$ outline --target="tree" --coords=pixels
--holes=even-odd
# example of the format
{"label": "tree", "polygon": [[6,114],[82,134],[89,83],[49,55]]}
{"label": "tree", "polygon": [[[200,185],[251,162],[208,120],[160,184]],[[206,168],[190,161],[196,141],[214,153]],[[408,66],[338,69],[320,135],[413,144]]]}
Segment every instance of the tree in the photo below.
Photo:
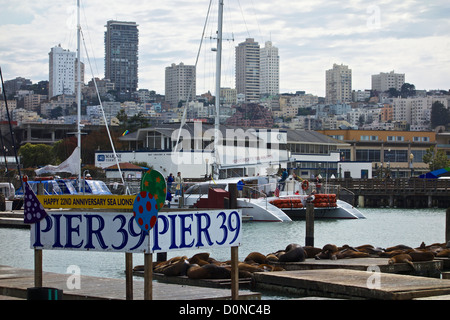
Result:
{"label": "tree", "polygon": [[415,87],[415,85],[407,83],[404,83],[401,88],[400,93],[402,98],[405,98],[415,96],[416,92]]}
{"label": "tree", "polygon": [[450,162],[447,157],[446,153],[442,150],[436,150],[434,146],[432,146],[428,149],[427,149],[425,154],[423,157],[423,162],[429,165],[429,170],[432,171],[450,166]]}
{"label": "tree", "polygon": [[41,144],[33,145],[29,143],[23,146],[19,150],[19,154],[22,159],[21,161],[24,167],[27,168],[43,166],[51,164],[55,161],[55,158],[52,151],[52,147],[47,145]]}
{"label": "tree", "polygon": [[436,127],[441,125],[446,126],[450,123],[450,111],[441,103],[442,102],[436,101],[432,104],[431,117],[431,124],[432,128],[436,128]]}
{"label": "tree", "polygon": [[389,97],[394,98],[396,98],[402,94],[395,88],[389,88],[388,93],[389,93]]}

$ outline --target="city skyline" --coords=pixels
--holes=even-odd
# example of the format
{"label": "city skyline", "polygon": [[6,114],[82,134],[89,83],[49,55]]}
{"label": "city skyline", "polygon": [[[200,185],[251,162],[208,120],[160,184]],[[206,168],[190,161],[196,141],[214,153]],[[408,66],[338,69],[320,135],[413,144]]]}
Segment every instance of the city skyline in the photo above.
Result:
{"label": "city skyline", "polygon": [[[273,2],[265,1],[241,3],[234,0],[226,0],[225,4],[224,45],[222,87],[234,87],[234,54],[236,45],[251,37],[261,44],[270,41],[279,49],[280,61],[280,92],[294,92],[299,90],[325,97],[325,72],[335,64],[346,64],[353,72],[353,90],[371,89],[371,75],[393,71],[407,75],[404,81],[414,84],[417,89],[450,89],[447,75],[450,71],[450,60],[448,53],[450,46],[449,26],[450,4],[443,1],[422,2],[416,1],[404,1],[400,3],[391,0],[370,2],[354,0],[344,4],[337,1],[313,1],[289,2],[282,0],[276,3],[277,10],[273,10]],[[153,7],[145,1],[135,0],[132,6],[115,0],[106,3],[98,0],[82,1],[81,17],[83,33],[94,70],[94,76],[104,78],[104,39],[105,25],[108,20],[133,21],[140,25],[139,76],[139,88],[146,88],[164,94],[164,69],[172,63],[194,65],[208,6],[208,1],[164,1]],[[34,2],[29,0],[7,2],[0,0],[0,30],[2,37],[0,48],[0,65],[6,80],[21,77],[29,78],[34,82],[48,79],[48,53],[50,48],[59,44],[72,51],[76,51],[76,1],[62,5],[59,1]],[[210,91],[214,94],[214,73],[215,53],[209,49],[216,47],[214,38],[216,29],[217,1],[213,2],[197,72],[197,93]],[[82,47],[82,60],[86,66],[86,80],[92,79],[92,75]]]}

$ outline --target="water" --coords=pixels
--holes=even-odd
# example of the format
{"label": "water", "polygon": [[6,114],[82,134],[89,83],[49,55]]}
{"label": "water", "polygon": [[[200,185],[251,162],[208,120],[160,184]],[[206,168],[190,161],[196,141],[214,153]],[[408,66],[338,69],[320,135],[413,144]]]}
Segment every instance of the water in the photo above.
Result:
{"label": "water", "polygon": [[[386,247],[402,244],[414,247],[418,246],[423,242],[428,244],[445,242],[445,209],[360,209],[368,219],[348,220],[316,220],[314,228],[315,242],[315,247],[321,247],[328,243],[332,243],[340,246],[346,244],[353,246],[368,244],[381,247]],[[44,272],[68,273],[68,266],[77,265],[83,275],[117,278],[124,278],[125,260],[125,255],[121,253],[109,253],[66,251],[44,251],[43,258]],[[252,222],[243,224],[243,240],[239,250],[239,259],[243,261],[250,252],[256,251],[266,254],[285,248],[290,243],[305,244],[305,221],[295,221],[290,223],[258,223]],[[19,268],[34,269],[34,253],[30,247],[29,230],[0,228],[0,264]],[[230,248],[206,250],[217,260],[225,261],[230,259]],[[190,256],[201,251],[195,250],[177,251],[168,253],[168,258],[180,255]],[[143,264],[143,254],[133,254],[134,265]]]}

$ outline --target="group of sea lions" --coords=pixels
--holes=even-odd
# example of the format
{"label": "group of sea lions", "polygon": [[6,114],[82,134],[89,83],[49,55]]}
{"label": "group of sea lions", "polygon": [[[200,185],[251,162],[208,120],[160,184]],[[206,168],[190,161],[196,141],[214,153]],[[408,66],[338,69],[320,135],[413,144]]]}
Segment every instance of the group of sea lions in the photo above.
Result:
{"label": "group of sea lions", "polygon": [[446,243],[436,243],[427,246],[423,242],[418,248],[413,248],[405,245],[401,245],[385,248],[375,247],[371,245],[364,245],[356,247],[353,247],[346,245],[339,247],[333,244],[327,244],[321,249],[315,248],[318,252],[314,257],[318,260],[323,259],[331,259],[333,260],[347,258],[378,257],[390,258],[388,261],[389,264],[402,263],[408,263],[415,269],[413,262],[433,261],[435,257],[450,257],[450,242]]}
{"label": "group of sea lions", "polygon": [[[153,272],[162,274],[166,276],[186,276],[191,279],[231,279],[231,261],[226,261],[222,262],[210,257],[210,253],[199,253],[189,258],[186,256],[179,256],[163,262],[159,262],[154,264]],[[278,271],[284,270],[282,268],[274,266],[268,264],[269,260],[264,255],[257,252],[253,252],[248,255],[243,262],[238,262],[239,278],[250,278],[253,272]],[[143,266],[138,266],[133,269],[136,271],[143,270]]]}
{"label": "group of sea lions", "polygon": [[[428,261],[432,261],[436,257],[450,257],[450,242],[448,243],[436,243],[428,246],[423,243],[417,248],[401,245],[385,248],[381,248],[370,245],[364,245],[356,247],[345,245],[338,247],[333,244],[328,244],[321,248],[309,246],[302,246],[294,243],[288,245],[285,249],[274,252],[267,255],[257,252],[250,253],[243,261],[238,263],[239,274],[239,278],[249,278],[253,272],[280,271],[285,270],[279,266],[273,265],[274,262],[284,263],[291,262],[303,262],[306,258],[325,259],[330,259],[332,260],[350,258],[376,257],[389,258],[388,264],[403,263],[408,263],[415,269],[413,262]],[[199,253],[189,258],[186,256],[175,257],[167,261],[155,263],[152,271],[168,276],[186,276],[192,279],[231,279],[231,261],[220,262],[211,257],[209,253]],[[135,271],[142,270],[144,266],[138,266],[134,268]]]}

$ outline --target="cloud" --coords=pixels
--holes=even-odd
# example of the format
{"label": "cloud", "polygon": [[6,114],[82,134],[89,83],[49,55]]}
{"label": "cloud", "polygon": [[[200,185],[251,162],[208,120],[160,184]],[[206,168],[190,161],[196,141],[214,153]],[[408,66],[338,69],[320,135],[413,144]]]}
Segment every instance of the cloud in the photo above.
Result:
{"label": "cloud", "polygon": [[[224,10],[224,34],[223,73],[222,86],[234,87],[234,48],[248,37],[252,37],[263,46],[265,41],[270,40],[278,47],[281,61],[281,92],[292,92],[302,90],[323,96],[325,91],[325,71],[335,63],[348,65],[353,71],[353,89],[369,89],[372,74],[394,70],[406,74],[406,81],[416,84],[417,89],[450,88],[447,77],[450,71],[449,57],[450,3],[439,0],[424,2],[413,0],[404,1],[384,0],[323,1],[252,0],[246,1],[226,0]],[[139,25],[140,38],[139,55],[139,86],[164,93],[165,68],[173,63],[194,64],[199,46],[209,1],[199,0],[186,1],[174,0],[155,2],[136,0],[130,3],[114,0],[109,1],[91,0],[82,2],[81,18],[84,38],[96,76],[104,77],[104,40],[105,24],[109,20],[136,21]],[[60,0],[36,1],[27,0],[13,1],[0,0],[0,32],[2,39],[0,46],[0,65],[7,80],[20,76],[30,78],[34,81],[48,79],[48,53],[52,47],[61,43],[62,47],[74,51],[76,47],[75,11],[76,0],[65,1],[63,6]],[[214,0],[197,69],[197,93],[214,92],[215,54],[210,49],[216,46],[214,37],[217,27],[217,1]],[[87,64],[86,79],[91,77]]]}

